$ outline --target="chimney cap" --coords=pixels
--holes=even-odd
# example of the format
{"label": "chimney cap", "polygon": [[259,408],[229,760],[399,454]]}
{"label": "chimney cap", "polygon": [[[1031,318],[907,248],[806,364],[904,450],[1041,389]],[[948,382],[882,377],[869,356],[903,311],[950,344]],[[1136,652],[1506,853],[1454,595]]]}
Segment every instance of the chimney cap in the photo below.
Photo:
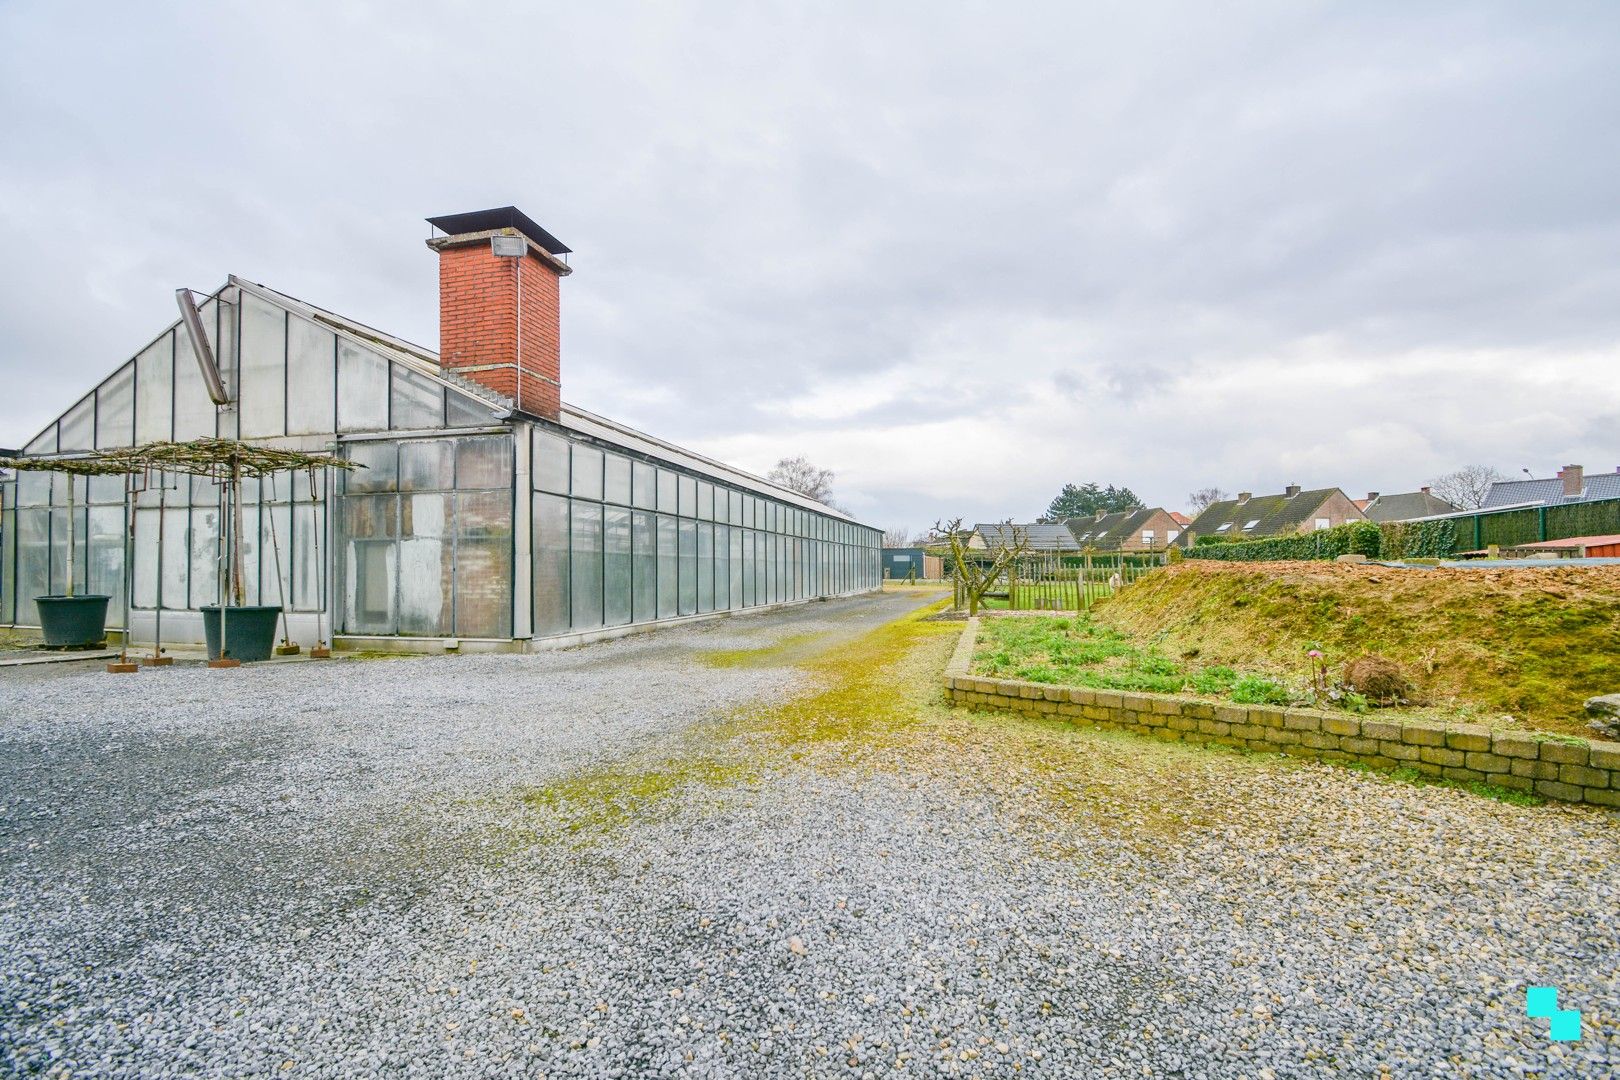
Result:
{"label": "chimney cap", "polygon": [[448,235],[456,235],[510,228],[515,229],[548,253],[560,256],[572,250],[514,206],[426,218],[428,223]]}

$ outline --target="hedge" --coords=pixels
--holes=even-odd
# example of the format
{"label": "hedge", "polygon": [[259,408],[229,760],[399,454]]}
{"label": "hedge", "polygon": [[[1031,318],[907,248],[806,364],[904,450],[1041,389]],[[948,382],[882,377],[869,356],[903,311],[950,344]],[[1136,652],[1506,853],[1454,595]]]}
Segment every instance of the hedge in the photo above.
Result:
{"label": "hedge", "polygon": [[1318,531],[1246,541],[1235,541],[1210,544],[1196,543],[1186,554],[1188,558],[1234,561],[1258,561],[1332,559],[1344,554],[1361,554],[1373,558],[1381,557],[1382,533],[1377,523],[1360,521]]}

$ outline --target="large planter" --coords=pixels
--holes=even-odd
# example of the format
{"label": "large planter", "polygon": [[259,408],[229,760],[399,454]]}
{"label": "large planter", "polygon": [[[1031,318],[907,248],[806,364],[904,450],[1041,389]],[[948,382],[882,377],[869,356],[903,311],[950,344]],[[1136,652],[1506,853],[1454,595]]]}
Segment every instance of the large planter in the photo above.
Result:
{"label": "large planter", "polygon": [[45,645],[49,647],[74,647],[100,645],[106,638],[106,617],[110,596],[91,594],[79,596],[41,596],[35,598]]}
{"label": "large planter", "polygon": [[[269,660],[273,652],[277,622],[282,610],[280,606],[232,606],[226,608],[225,657],[244,662]],[[221,660],[220,607],[216,605],[201,606],[209,660]]]}

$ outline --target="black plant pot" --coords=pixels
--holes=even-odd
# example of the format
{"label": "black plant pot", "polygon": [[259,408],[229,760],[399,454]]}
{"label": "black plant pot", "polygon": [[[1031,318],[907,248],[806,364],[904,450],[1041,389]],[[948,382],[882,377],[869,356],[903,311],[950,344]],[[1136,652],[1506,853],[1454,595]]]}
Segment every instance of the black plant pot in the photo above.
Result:
{"label": "black plant pot", "polygon": [[[277,621],[282,610],[280,606],[231,606],[223,609],[226,614],[225,657],[244,662],[269,660],[273,651]],[[207,605],[200,608],[203,618],[209,660],[221,659],[220,606]]]}
{"label": "black plant pot", "polygon": [[53,647],[72,647],[98,645],[106,640],[106,617],[110,596],[92,594],[79,596],[41,596],[35,598],[45,645]]}

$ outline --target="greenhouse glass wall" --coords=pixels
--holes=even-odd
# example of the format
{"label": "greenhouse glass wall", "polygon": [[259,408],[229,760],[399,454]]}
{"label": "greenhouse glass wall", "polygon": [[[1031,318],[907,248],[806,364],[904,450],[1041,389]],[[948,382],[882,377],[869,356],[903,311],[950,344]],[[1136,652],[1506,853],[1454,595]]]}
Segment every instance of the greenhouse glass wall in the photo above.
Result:
{"label": "greenhouse glass wall", "polygon": [[[235,276],[198,306],[231,404],[214,405],[183,322],[166,330],[26,445],[24,456],[68,455],[153,441],[217,435],[307,450],[329,449],[365,467],[340,474],[285,474],[246,484],[242,550],[247,602],[282,605],[294,640],[363,644],[382,638],[442,645],[446,639],[520,648],[533,638],[550,644],[618,632],[633,626],[878,589],[881,533],[805,497],[563,403],[551,418],[518,410],[510,397],[441,366],[436,354]],[[135,496],[128,520],[122,477],[74,478],[71,516],[66,475],[19,470],[0,482],[0,625],[37,626],[34,597],[65,590],[69,530],[76,546],[74,590],[110,595],[109,625],[150,641],[160,608],[164,641],[202,641],[200,606],[221,601],[224,545],[221,491],[205,479],[160,476]],[[125,529],[132,529],[133,566],[125,567]]]}

